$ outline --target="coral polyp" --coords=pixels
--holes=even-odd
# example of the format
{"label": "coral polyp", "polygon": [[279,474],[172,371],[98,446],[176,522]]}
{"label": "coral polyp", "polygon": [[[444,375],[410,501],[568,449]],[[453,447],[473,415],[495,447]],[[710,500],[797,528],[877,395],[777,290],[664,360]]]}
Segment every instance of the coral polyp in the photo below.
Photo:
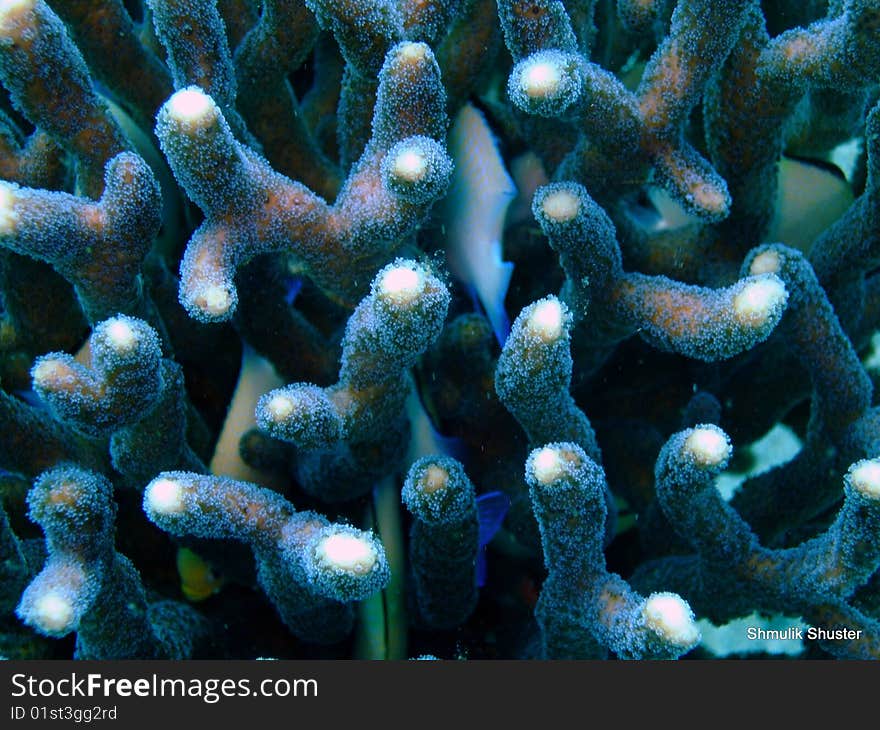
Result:
{"label": "coral polyp", "polygon": [[[880,6],[876,0],[344,0],[0,0],[0,658],[208,658],[707,659],[727,656],[880,659],[880,413],[874,388],[880,372]],[[781,648],[750,637],[793,625],[813,628]]]}

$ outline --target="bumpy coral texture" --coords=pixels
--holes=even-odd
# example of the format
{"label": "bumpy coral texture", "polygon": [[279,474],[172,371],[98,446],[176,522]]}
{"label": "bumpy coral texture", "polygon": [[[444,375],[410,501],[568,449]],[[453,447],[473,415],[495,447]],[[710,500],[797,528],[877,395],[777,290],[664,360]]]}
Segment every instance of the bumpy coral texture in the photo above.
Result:
{"label": "bumpy coral texture", "polygon": [[716,628],[738,619],[770,629],[795,622],[818,631],[785,647],[790,658],[880,659],[880,417],[875,392],[880,331],[880,6],[875,0],[128,0],[7,0],[0,10],[0,658],[374,658],[659,659],[769,656],[769,644],[722,641]]}

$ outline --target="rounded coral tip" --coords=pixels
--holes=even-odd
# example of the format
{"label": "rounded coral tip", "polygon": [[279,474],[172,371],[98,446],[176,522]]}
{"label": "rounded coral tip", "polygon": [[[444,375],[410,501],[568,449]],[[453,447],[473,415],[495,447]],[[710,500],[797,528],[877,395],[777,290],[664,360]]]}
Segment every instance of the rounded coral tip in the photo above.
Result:
{"label": "rounded coral tip", "polygon": [[295,411],[296,404],[292,398],[282,393],[275,393],[266,403],[265,407],[267,413],[272,420],[277,423],[282,423]]}
{"label": "rounded coral tip", "polygon": [[864,497],[873,500],[880,500],[880,459],[859,461],[850,468],[848,475],[850,482],[855,490]]}
{"label": "rounded coral tip", "polygon": [[560,189],[550,193],[546,196],[542,202],[542,211],[547,218],[555,222],[564,223],[573,219],[579,214],[581,203],[580,198],[569,190]]}
{"label": "rounded coral tip", "polygon": [[105,330],[108,342],[120,355],[131,351],[138,345],[138,338],[136,333],[129,323],[125,319],[117,318],[106,321]]}
{"label": "rounded coral tip", "polygon": [[4,24],[9,20],[14,18],[15,14],[25,13],[31,11],[36,6],[36,0],[0,0],[0,32],[2,32]]}
{"label": "rounded coral tip", "polygon": [[45,358],[40,360],[32,370],[32,376],[35,385],[49,389],[55,384],[67,369],[59,361],[49,358]]}
{"label": "rounded coral tip", "polygon": [[211,123],[217,118],[218,112],[216,105],[211,97],[196,87],[189,87],[173,94],[165,104],[165,109],[168,115],[180,124],[192,127],[206,126]]}
{"label": "rounded coral tip", "polygon": [[390,573],[382,544],[370,534],[344,525],[330,525],[319,530],[313,537],[306,551],[304,568],[317,593],[343,602],[362,600],[387,585]]}
{"label": "rounded coral tip", "polygon": [[524,110],[546,116],[558,116],[566,111],[583,93],[583,82],[578,69],[578,61],[576,56],[554,50],[538,52],[518,62],[511,73],[508,82],[508,91],[514,104]]}
{"label": "rounded coral tip", "polygon": [[564,331],[565,315],[561,304],[558,299],[552,298],[537,303],[528,320],[528,328],[545,342],[550,343],[556,341],[562,336]]}
{"label": "rounded coral tip", "polygon": [[694,204],[701,210],[713,216],[721,216],[726,215],[730,202],[725,190],[711,184],[703,184],[694,187],[690,193]]}
{"label": "rounded coral tip", "polygon": [[418,487],[426,494],[432,494],[447,488],[449,480],[449,474],[447,470],[435,464],[429,466],[422,475],[418,483]]}
{"label": "rounded coral tip", "polygon": [[322,538],[315,547],[315,553],[320,563],[338,571],[342,571],[355,575],[365,575],[375,568],[378,558],[378,554],[372,542],[359,536],[346,533],[335,533]]}
{"label": "rounded coral tip", "polygon": [[523,69],[520,79],[520,86],[523,92],[533,99],[551,97],[558,92],[562,77],[558,65],[549,61],[536,61]]}
{"label": "rounded coral tip", "polygon": [[714,467],[720,465],[729,458],[731,451],[731,446],[726,436],[721,430],[714,427],[696,427],[686,438],[684,447],[698,465],[704,467]]}
{"label": "rounded coral tip", "polygon": [[787,298],[787,293],[784,285],[781,280],[775,277],[768,277],[749,282],[734,298],[733,307],[736,318],[742,323],[758,327],[763,326],[767,321],[785,302]]}
{"label": "rounded coral tip", "polygon": [[545,447],[534,453],[531,462],[532,473],[537,482],[546,485],[551,484],[560,478],[564,473],[564,466],[559,450],[551,447]]}
{"label": "rounded coral tip", "polygon": [[14,187],[8,184],[0,183],[0,235],[9,235],[14,233],[18,219],[18,215],[15,210],[16,195]]}
{"label": "rounded coral tip", "polygon": [[398,49],[398,56],[403,60],[411,62],[416,62],[422,60],[427,54],[428,47],[424,43],[414,42],[401,43]]}
{"label": "rounded coral tip", "polygon": [[223,287],[216,285],[210,285],[203,288],[199,294],[195,297],[195,303],[202,311],[211,316],[218,317],[225,315],[229,311],[231,304],[231,297],[228,291]]}
{"label": "rounded coral tip", "polygon": [[689,605],[679,595],[672,593],[653,593],[645,602],[643,609],[643,615],[647,626],[665,641],[680,647],[692,647],[700,640],[700,633]]}
{"label": "rounded coral tip", "polygon": [[172,479],[160,477],[151,482],[145,490],[144,501],[145,505],[149,511],[159,514],[176,514],[185,511],[184,489],[180,482]]}
{"label": "rounded coral tip", "polygon": [[74,616],[74,609],[68,598],[55,591],[49,591],[35,601],[30,619],[32,623],[47,633],[53,634],[64,633],[69,630]]}
{"label": "rounded coral tip", "polygon": [[775,274],[779,272],[781,267],[781,262],[778,252],[771,249],[756,255],[750,265],[749,273],[753,275],[768,274]]}
{"label": "rounded coral tip", "polygon": [[428,171],[428,160],[422,151],[415,147],[406,147],[398,152],[391,164],[390,171],[393,176],[399,180],[414,183],[422,180]]}
{"label": "rounded coral tip", "polygon": [[424,276],[418,271],[408,266],[399,266],[388,269],[384,272],[379,282],[378,291],[379,295],[399,305],[406,305],[411,303],[424,291],[425,283]]}
{"label": "rounded coral tip", "polygon": [[452,163],[442,145],[434,139],[419,135],[415,135],[395,143],[381,163],[382,173],[385,183],[393,193],[412,203],[421,204],[441,196],[448,186],[452,168]]}

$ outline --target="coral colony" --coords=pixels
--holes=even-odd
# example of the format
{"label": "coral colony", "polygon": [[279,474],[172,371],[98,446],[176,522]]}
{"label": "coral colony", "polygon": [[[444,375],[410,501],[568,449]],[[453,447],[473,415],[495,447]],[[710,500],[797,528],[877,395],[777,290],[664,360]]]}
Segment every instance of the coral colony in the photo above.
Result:
{"label": "coral colony", "polygon": [[439,658],[690,659],[720,657],[880,658],[880,414],[874,396],[880,338],[880,0],[0,0],[0,582],[0,654],[5,658]]}

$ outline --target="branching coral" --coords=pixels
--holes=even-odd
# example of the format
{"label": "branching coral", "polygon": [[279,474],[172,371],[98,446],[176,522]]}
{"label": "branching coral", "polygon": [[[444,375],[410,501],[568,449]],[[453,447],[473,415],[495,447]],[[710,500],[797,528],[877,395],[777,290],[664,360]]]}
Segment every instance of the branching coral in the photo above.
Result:
{"label": "branching coral", "polygon": [[[304,186],[275,173],[264,160],[235,140],[219,106],[202,91],[189,86],[173,95],[160,111],[156,130],[173,170],[190,197],[202,208],[207,218],[188,245],[181,269],[181,301],[191,314],[207,321],[227,320],[236,307],[237,293],[232,279],[238,267],[259,254],[275,251],[294,252],[312,279],[337,298],[350,302],[360,294],[376,265],[387,258],[424,215],[424,209],[444,191],[451,167],[438,139],[445,134],[444,94],[432,52],[423,44],[404,43],[391,50],[382,69],[371,140],[332,208]],[[421,97],[411,107],[401,105],[403,97]]]}
{"label": "branching coral", "polygon": [[241,540],[250,546],[256,557],[258,582],[278,610],[284,623],[299,637],[321,643],[336,643],[350,631],[353,618],[350,602],[363,599],[384,587],[388,579],[388,569],[382,546],[371,535],[347,526],[330,524],[324,517],[312,512],[295,512],[291,505],[276,493],[244,482],[183,472],[164,472],[152,481],[144,492],[144,509],[149,518],[173,534]]}
{"label": "branching coral", "polygon": [[403,409],[410,386],[408,369],[440,332],[447,312],[449,295],[444,284],[429,270],[410,261],[399,260],[383,268],[374,280],[370,295],[362,301],[348,322],[342,344],[342,359],[339,381],[328,389],[309,384],[296,384],[267,393],[256,405],[257,425],[273,437],[294,443],[298,448],[298,477],[305,490],[327,501],[351,499],[369,491],[378,479],[395,469],[401,458],[409,428]]}
{"label": "branching coral", "polygon": [[801,615],[831,638],[821,642],[830,653],[851,658],[877,658],[879,649],[876,621],[846,601],[876,571],[880,557],[877,538],[879,461],[862,460],[852,465],[846,474],[843,506],[825,532],[793,548],[772,550],[761,546],[752,531],[732,507],[724,503],[712,484],[713,477],[724,467],[732,450],[726,435],[718,427],[702,426],[675,434],[661,451],[657,466],[658,497],[664,512],[676,528],[699,553],[696,561],[685,558],[669,558],[664,565],[649,565],[653,583],[658,573],[680,585],[690,584],[684,595],[698,597],[697,611],[716,619],[754,610]]}
{"label": "branching coral", "polygon": [[62,636],[72,631],[77,631],[76,657],[84,659],[163,658],[185,658],[191,654],[193,643],[199,633],[199,617],[184,605],[148,603],[138,572],[129,559],[115,551],[113,540],[116,507],[110,482],[101,476],[78,468],[62,466],[44,473],[35,483],[28,497],[31,516],[45,531],[49,557],[44,568],[24,590],[17,611],[22,620],[40,632],[52,636]]}
{"label": "branching coral", "polygon": [[474,487],[458,462],[447,457],[428,457],[414,463],[410,469],[401,494],[404,505],[415,517],[411,534],[410,556],[420,617],[432,628],[449,628],[462,624],[474,610],[477,600],[477,582],[475,572],[477,559],[479,531]]}
{"label": "branching coral", "polygon": [[536,616],[542,631],[542,647],[545,658],[585,659],[602,657],[607,647],[623,658],[674,658],[692,648],[699,641],[699,633],[689,606],[676,594],[656,593],[645,598],[637,594],[617,575],[607,573],[602,547],[605,484],[601,469],[574,443],[553,443],[532,451],[526,463],[526,474],[541,534],[545,560],[549,573],[536,608]]}
{"label": "branching coral", "polygon": [[[75,631],[77,657],[299,657],[650,658],[709,657],[735,650],[700,641],[717,624],[759,612],[811,625],[803,657],[877,658],[880,635],[877,493],[880,452],[876,354],[879,324],[880,5],[874,0],[260,0],[0,0],[0,573],[0,653],[31,657],[68,655]],[[794,444],[785,457],[764,452],[767,432]]]}

